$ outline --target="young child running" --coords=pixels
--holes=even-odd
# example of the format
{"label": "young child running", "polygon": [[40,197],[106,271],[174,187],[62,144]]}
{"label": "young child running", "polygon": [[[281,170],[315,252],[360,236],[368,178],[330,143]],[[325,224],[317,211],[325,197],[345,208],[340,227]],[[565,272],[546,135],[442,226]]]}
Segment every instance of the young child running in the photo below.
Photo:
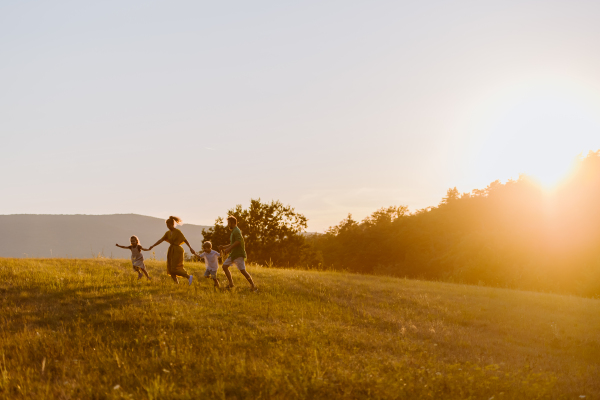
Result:
{"label": "young child running", "polygon": [[149,279],[150,279],[145,266],[144,262],[144,258],[141,251],[147,251],[150,249],[144,249],[141,245],[138,237],[134,235],[130,239],[131,246],[122,246],[116,243],[116,246],[125,249],[130,249],[132,254],[131,253],[131,258],[133,266],[134,271],[138,272],[138,280],[142,278],[143,274]]}
{"label": "young child running", "polygon": [[219,249],[225,253],[230,253],[228,258],[224,261],[222,266],[225,274],[229,282],[229,288],[233,288],[234,286],[231,274],[229,267],[233,264],[235,264],[242,275],[247,279],[251,286],[251,290],[256,290],[256,287],[250,274],[246,271],[245,262],[246,255],[244,241],[241,231],[237,226],[237,219],[233,216],[229,216],[227,219],[228,226],[231,231],[230,240],[230,244],[226,246],[220,245]]}
{"label": "young child running", "polygon": [[220,287],[220,284],[217,278],[218,262],[218,258],[220,258],[220,253],[212,249],[212,244],[209,240],[203,243],[203,253],[196,253],[196,256],[204,258],[206,265],[206,269],[204,275],[205,278],[212,278],[214,282],[214,287]]}

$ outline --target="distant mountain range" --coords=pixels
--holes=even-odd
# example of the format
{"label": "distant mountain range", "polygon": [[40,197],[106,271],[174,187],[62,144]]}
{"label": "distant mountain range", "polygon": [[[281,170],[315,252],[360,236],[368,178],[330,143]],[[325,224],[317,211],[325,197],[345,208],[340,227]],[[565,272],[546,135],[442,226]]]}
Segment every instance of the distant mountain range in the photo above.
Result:
{"label": "distant mountain range", "polygon": [[[161,238],[167,230],[164,219],[134,214],[94,215],[39,215],[25,214],[23,215],[0,215],[0,257],[40,257],[45,258],[54,257],[87,258],[101,254],[106,257],[130,258],[130,251],[118,248],[114,244],[129,245],[129,237],[135,234],[146,248]],[[202,230],[210,227],[208,226],[185,224],[180,228],[195,250],[201,250]],[[164,243],[154,249],[157,258],[166,259],[168,244]],[[148,259],[152,253],[144,252]]]}

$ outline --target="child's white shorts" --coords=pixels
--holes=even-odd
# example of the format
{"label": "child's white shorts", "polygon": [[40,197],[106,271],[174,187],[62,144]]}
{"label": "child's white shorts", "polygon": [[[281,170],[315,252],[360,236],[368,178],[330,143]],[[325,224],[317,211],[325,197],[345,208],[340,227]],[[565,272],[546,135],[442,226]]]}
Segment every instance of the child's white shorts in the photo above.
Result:
{"label": "child's white shorts", "polygon": [[228,257],[223,264],[223,266],[229,266],[233,264],[235,264],[237,268],[241,271],[246,269],[245,265],[245,261],[244,257],[239,257],[232,261],[230,257]]}
{"label": "child's white shorts", "polygon": [[209,277],[209,276],[215,279],[217,279],[217,270],[206,269],[204,275],[204,277]]}

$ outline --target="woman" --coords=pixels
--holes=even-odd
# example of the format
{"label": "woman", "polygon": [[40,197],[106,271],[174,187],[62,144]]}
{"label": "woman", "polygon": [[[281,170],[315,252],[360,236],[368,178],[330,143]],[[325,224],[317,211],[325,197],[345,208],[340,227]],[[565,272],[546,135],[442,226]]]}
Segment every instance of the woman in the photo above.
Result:
{"label": "woman", "polygon": [[182,221],[179,217],[171,216],[166,220],[166,224],[169,229],[162,238],[149,248],[150,250],[164,241],[171,243],[167,253],[167,274],[171,276],[175,283],[179,283],[177,276],[181,276],[187,278],[190,286],[193,279],[193,275],[188,275],[186,270],[184,268],[184,250],[181,245],[184,243],[188,246],[192,254],[196,254],[181,231],[175,228],[176,224],[181,224]]}

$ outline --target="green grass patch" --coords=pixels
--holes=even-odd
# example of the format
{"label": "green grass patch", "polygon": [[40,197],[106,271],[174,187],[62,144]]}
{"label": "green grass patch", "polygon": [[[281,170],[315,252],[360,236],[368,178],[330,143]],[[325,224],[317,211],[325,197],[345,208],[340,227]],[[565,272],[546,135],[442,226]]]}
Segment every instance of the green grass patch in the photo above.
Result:
{"label": "green grass patch", "polygon": [[0,399],[187,399],[210,398],[245,399],[366,398],[405,399],[424,398],[465,399],[495,399],[600,398],[600,300],[481,287],[339,273],[261,268],[253,265],[248,268],[260,289],[252,293],[240,273],[233,272],[237,287],[232,290],[214,290],[211,281],[200,278],[204,264],[188,263],[186,268],[197,276],[193,285],[175,285],[165,273],[164,263],[148,261],[152,281],[138,281],[128,260],[0,259]]}

